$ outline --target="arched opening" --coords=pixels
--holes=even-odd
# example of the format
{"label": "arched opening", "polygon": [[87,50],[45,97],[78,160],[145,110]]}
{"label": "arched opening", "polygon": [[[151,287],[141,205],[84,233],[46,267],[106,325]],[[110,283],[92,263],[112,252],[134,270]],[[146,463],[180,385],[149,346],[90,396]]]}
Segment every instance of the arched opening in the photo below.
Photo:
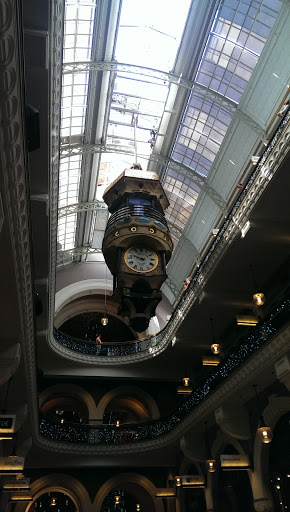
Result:
{"label": "arched opening", "polygon": [[[185,510],[188,512],[206,512],[206,505],[204,492],[204,488],[193,488],[189,486],[183,485],[184,498]],[[190,482],[190,475],[199,475],[198,467],[194,464],[190,464],[186,469],[188,475],[188,479]]]}
{"label": "arched opening", "polygon": [[101,512],[112,512],[110,511],[119,512],[136,512],[137,505],[140,505],[140,511],[141,509],[140,499],[136,503],[136,497],[130,493],[126,491],[120,489],[118,490],[113,490],[108,493],[104,500],[102,505]]}
{"label": "arched opening", "polygon": [[41,406],[40,411],[43,418],[54,423],[88,423],[88,412],[84,404],[76,398],[70,397],[55,397],[49,400],[48,400]]}
{"label": "arched opening", "polygon": [[[123,508],[124,512],[137,512],[137,504],[140,505],[140,512],[164,512],[163,503],[156,498],[156,488],[153,483],[144,476],[133,473],[123,473],[113,477],[104,484],[99,490],[94,501],[94,508],[95,512],[107,512],[112,511],[121,512],[123,507],[115,508],[119,505],[115,500],[116,495],[120,495],[120,504],[123,500],[125,504]],[[108,507],[112,503],[111,511]]]}
{"label": "arched opening", "polygon": [[66,494],[61,492],[50,491],[43,494],[36,499],[30,506],[27,512],[55,512],[59,511],[74,512],[78,512],[78,508],[72,499]]}
{"label": "arched opening", "polygon": [[108,424],[116,423],[117,419],[121,424],[132,423],[136,423],[150,419],[148,411],[145,405],[141,401],[134,397],[120,396],[112,399],[107,406],[104,412],[103,423]]}
{"label": "arched opening", "polygon": [[[255,512],[251,487],[247,471],[245,470],[226,470],[220,469],[214,474],[213,489],[213,497],[216,512],[243,512],[246,510],[249,512]],[[229,444],[221,451],[225,455],[239,455],[238,450],[233,445]]]}
{"label": "arched opening", "polygon": [[161,417],[156,403],[152,396],[136,386],[121,386],[111,390],[103,396],[98,405],[96,417],[105,423],[113,423],[117,418],[120,422],[120,417],[114,417],[120,413],[123,418],[123,423],[132,423]]}
{"label": "arched opening", "polygon": [[60,331],[66,335],[85,341],[90,341],[95,342],[97,335],[100,334],[103,342],[112,343],[130,341],[135,338],[135,334],[126,324],[123,320],[107,311],[106,314],[109,320],[106,326],[102,325],[101,319],[104,315],[104,311],[101,309],[98,311],[84,312],[74,316],[63,323],[59,328]]}
{"label": "arched opening", "polygon": [[269,462],[270,476],[271,492],[273,499],[275,512],[279,512],[285,509],[285,505],[289,507],[290,501],[290,411],[287,414],[283,415],[277,423],[274,430],[274,436],[270,446],[270,458]]}

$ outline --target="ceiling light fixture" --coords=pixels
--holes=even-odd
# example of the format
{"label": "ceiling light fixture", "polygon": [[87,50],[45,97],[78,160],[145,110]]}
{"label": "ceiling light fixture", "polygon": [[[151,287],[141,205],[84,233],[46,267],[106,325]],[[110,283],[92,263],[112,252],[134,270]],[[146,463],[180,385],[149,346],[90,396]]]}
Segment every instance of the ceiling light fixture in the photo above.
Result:
{"label": "ceiling light fixture", "polygon": [[105,287],[105,311],[103,317],[101,318],[101,322],[102,326],[107,326],[108,322],[108,319],[106,311],[106,298],[107,282],[107,264],[106,266],[106,270]]}
{"label": "ceiling light fixture", "polygon": [[271,442],[273,438],[273,432],[271,428],[272,427],[266,426],[263,416],[261,414],[260,421],[260,426],[257,430],[257,435],[259,439],[262,443],[267,444]]}
{"label": "ceiling light fixture", "polygon": [[211,454],[209,441],[207,427],[207,422],[205,422],[206,429],[205,434],[206,452],[206,464],[208,472],[211,473],[215,472],[216,466],[216,460],[211,458]]}
{"label": "ceiling light fixture", "polygon": [[262,306],[265,302],[265,296],[263,292],[258,292],[255,290],[259,290],[255,276],[253,267],[254,266],[250,265],[250,270],[252,277],[253,286],[254,292],[253,297],[253,301],[256,306]]}
{"label": "ceiling light fixture", "polygon": [[211,350],[214,355],[218,355],[220,353],[221,349],[220,344],[216,342],[215,335],[214,325],[214,321],[213,318],[210,318],[211,331],[212,339]]}
{"label": "ceiling light fixture", "polygon": [[241,231],[241,238],[244,238],[249,230],[250,228],[250,222],[248,221],[242,226]]}
{"label": "ceiling light fixture", "polygon": [[[267,444],[271,442],[273,438],[273,432],[270,426],[266,426],[263,416],[262,414],[260,417],[260,425],[257,429],[257,433],[256,434],[258,438],[262,443]],[[256,384],[252,387],[254,387],[256,395],[257,403],[259,400],[257,390],[257,384]]]}
{"label": "ceiling light fixture", "polygon": [[252,163],[253,165],[257,165],[258,161],[259,161],[260,157],[256,155],[253,155],[251,158]]}

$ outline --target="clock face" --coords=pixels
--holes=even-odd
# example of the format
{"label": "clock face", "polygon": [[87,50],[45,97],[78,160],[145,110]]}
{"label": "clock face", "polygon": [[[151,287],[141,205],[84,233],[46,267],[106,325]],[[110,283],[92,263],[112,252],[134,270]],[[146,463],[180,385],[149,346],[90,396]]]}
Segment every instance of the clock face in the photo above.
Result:
{"label": "clock face", "polygon": [[155,269],[158,263],[158,257],[156,253],[149,248],[139,247],[134,246],[134,247],[129,248],[126,252],[124,257],[126,265],[133,270],[137,272],[149,272]]}

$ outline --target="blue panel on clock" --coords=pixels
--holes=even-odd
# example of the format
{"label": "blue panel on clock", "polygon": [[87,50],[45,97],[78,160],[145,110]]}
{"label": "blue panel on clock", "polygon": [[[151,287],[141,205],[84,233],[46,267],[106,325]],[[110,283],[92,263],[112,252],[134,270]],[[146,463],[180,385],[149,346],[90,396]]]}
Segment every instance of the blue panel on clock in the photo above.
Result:
{"label": "blue panel on clock", "polygon": [[146,217],[137,217],[134,219],[138,222],[148,223],[151,222],[151,219]]}
{"label": "blue panel on clock", "polygon": [[160,222],[158,221],[154,221],[154,224],[163,229],[166,229],[166,226]]}
{"label": "blue panel on clock", "polygon": [[131,218],[132,217],[126,217],[126,218],[119,220],[117,224],[125,224],[129,222],[130,222]]}

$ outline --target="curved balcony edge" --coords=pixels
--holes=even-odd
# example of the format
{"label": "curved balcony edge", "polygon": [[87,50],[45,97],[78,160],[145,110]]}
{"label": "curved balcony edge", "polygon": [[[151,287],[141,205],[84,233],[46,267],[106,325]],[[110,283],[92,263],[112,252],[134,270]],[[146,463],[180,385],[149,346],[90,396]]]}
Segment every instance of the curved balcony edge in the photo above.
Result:
{"label": "curved balcony edge", "polygon": [[[62,344],[55,338],[53,326],[54,318],[54,296],[55,282],[53,272],[50,281],[50,306],[48,336],[48,342],[51,348],[62,357],[90,365],[108,366],[129,364],[149,359],[163,352],[170,344],[183,320],[194,303],[199,297],[209,277],[215,269],[229,246],[240,232],[240,228],[244,223],[246,211],[248,216],[277,170],[282,157],[287,150],[290,130],[290,112],[281,122],[236,202],[227,217],[195,274],[187,290],[182,296],[167,325],[160,334],[160,338],[154,349],[150,344],[148,350],[129,354],[117,355],[110,357],[98,357],[88,354],[82,353],[78,347],[70,348]],[[279,144],[279,158],[277,158],[275,148]]]}
{"label": "curved balcony edge", "polygon": [[128,450],[132,452],[143,451],[159,448],[177,440],[191,427],[195,421],[199,422],[211,411],[217,408],[226,399],[244,386],[266,367],[280,359],[289,348],[290,330],[290,297],[288,297],[269,315],[268,319],[255,328],[251,334],[245,338],[241,344],[232,351],[224,361],[202,380],[186,401],[181,404],[169,417],[153,420],[145,424],[125,425],[118,427],[111,425],[90,426],[82,425],[52,423],[41,419],[40,427],[39,442],[56,450],[62,449],[66,452],[74,451],[78,453],[82,452],[109,453],[121,453]]}

